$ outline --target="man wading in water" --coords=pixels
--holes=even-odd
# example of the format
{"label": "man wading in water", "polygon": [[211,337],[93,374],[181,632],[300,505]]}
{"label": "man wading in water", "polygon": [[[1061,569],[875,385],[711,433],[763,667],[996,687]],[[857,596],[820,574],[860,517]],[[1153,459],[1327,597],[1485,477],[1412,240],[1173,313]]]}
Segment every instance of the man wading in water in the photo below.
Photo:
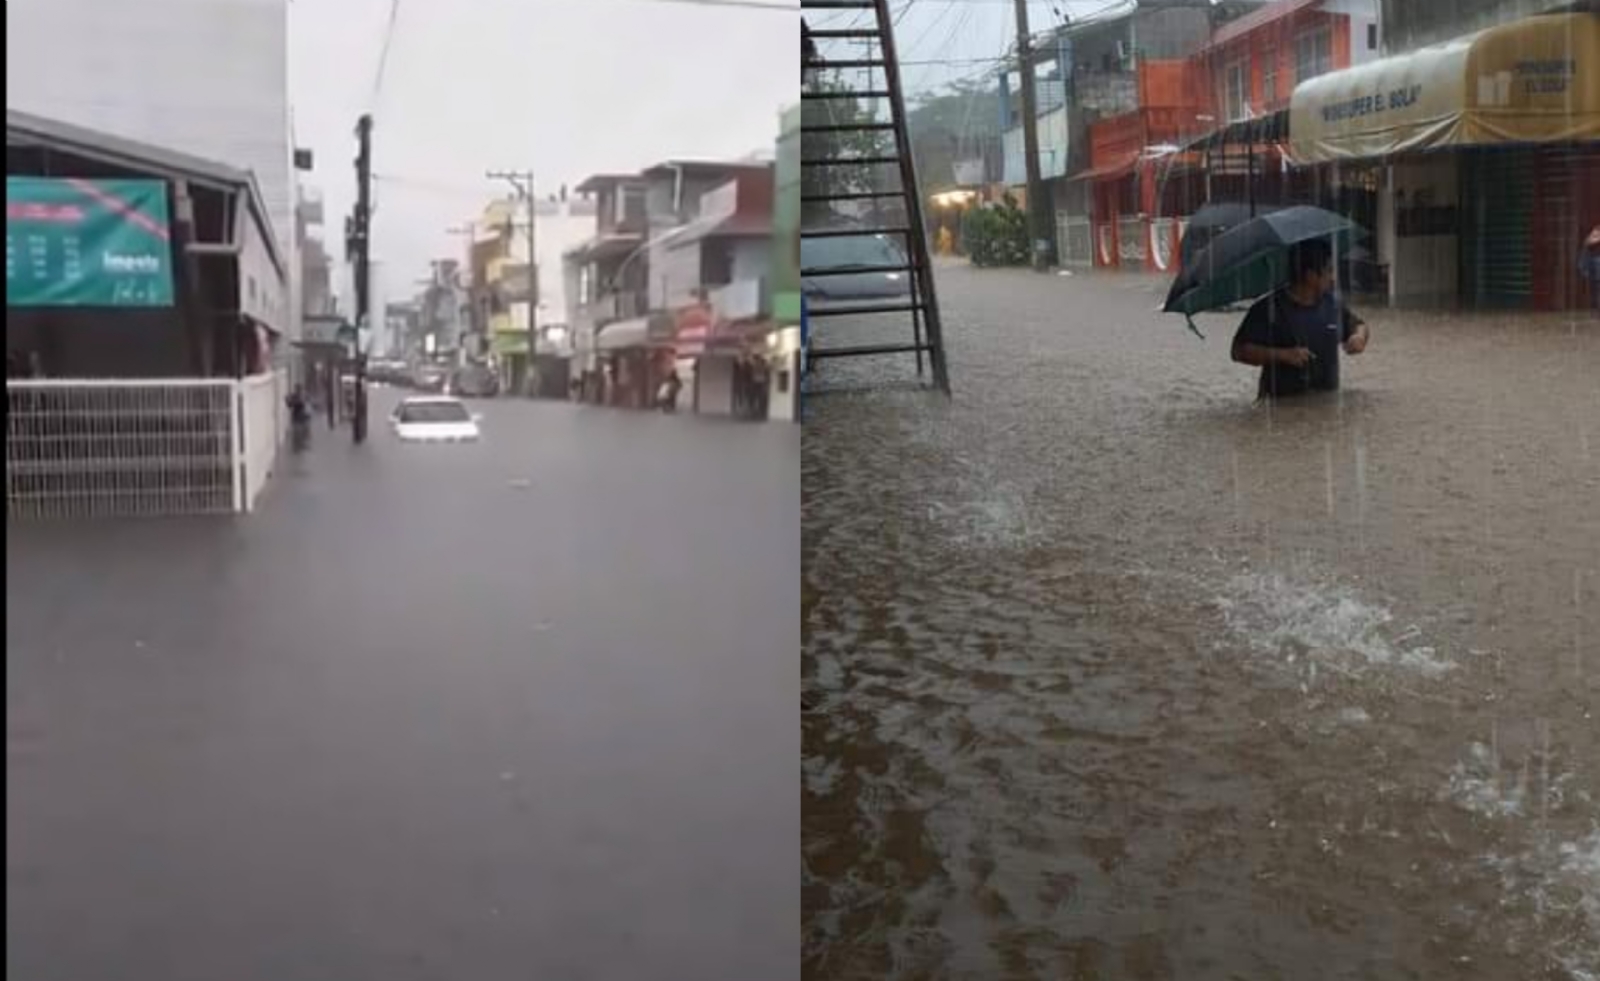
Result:
{"label": "man wading in water", "polygon": [[1368,326],[1345,307],[1334,292],[1335,276],[1331,247],[1324,239],[1299,243],[1289,251],[1289,284],[1253,304],[1232,341],[1231,357],[1237,363],[1261,367],[1259,397],[1277,398],[1338,389],[1340,349],[1353,356],[1365,351],[1369,338]]}

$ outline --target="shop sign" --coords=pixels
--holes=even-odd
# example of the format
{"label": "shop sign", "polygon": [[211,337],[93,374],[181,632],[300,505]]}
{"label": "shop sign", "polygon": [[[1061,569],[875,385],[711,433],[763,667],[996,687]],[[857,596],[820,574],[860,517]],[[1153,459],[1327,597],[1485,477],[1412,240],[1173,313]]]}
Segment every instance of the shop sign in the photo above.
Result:
{"label": "shop sign", "polygon": [[110,179],[97,180],[7,177],[7,306],[12,307],[168,307],[175,302],[171,238],[166,183],[158,180]]}

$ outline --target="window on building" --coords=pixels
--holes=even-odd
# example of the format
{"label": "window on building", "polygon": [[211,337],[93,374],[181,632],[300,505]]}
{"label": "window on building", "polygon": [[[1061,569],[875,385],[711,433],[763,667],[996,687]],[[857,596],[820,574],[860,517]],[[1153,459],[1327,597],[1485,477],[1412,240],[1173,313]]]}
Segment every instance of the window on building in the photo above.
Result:
{"label": "window on building", "polygon": [[702,247],[700,274],[701,285],[708,287],[726,286],[732,282],[734,270],[734,258],[728,240],[712,240],[704,243]]}
{"label": "window on building", "polygon": [[646,207],[647,188],[635,186],[629,186],[624,188],[618,199],[617,220],[619,224],[632,223],[636,224],[643,221],[647,212]]}
{"label": "window on building", "polygon": [[1277,72],[1278,54],[1275,48],[1269,47],[1264,52],[1264,61],[1262,69],[1262,100],[1264,105],[1269,106],[1275,105],[1278,99]]}
{"label": "window on building", "polygon": [[1229,123],[1249,117],[1249,69],[1248,62],[1242,60],[1228,65],[1225,71],[1225,80],[1224,103]]}
{"label": "window on building", "polygon": [[1378,27],[1376,23],[1367,25],[1367,50],[1372,51],[1377,50],[1379,42]]}
{"label": "window on building", "polygon": [[1328,26],[1325,25],[1302,32],[1296,39],[1295,44],[1296,70],[1296,82],[1302,82],[1329,72],[1332,68],[1332,35]]}

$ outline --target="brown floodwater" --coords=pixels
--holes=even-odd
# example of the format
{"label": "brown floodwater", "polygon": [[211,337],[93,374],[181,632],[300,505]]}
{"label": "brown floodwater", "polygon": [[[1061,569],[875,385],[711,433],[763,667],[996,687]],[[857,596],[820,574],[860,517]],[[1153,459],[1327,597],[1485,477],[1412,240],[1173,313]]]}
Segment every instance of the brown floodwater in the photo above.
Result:
{"label": "brown floodwater", "polygon": [[1573,316],[1363,312],[1374,328],[1370,351],[1345,363],[1343,392],[1283,407],[1254,404],[1254,375],[1226,358],[1234,315],[1202,318],[1203,343],[1155,309],[1163,285],[1147,278],[949,269],[940,272],[956,398],[886,387],[900,366],[828,363],[820,380],[839,391],[810,400],[803,443],[805,976],[817,979],[1286,979],[1459,979],[1593,981],[1600,964],[1600,322]]}

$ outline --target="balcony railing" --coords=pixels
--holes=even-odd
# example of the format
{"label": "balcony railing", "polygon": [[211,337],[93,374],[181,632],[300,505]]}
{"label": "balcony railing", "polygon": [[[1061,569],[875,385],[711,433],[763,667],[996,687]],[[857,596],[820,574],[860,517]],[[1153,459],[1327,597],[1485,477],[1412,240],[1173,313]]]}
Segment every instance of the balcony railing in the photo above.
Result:
{"label": "balcony railing", "polygon": [[1121,72],[1081,71],[1073,77],[1073,91],[1075,100],[1081,109],[1102,117],[1117,115],[1139,108],[1139,94],[1138,77],[1135,73]]}

